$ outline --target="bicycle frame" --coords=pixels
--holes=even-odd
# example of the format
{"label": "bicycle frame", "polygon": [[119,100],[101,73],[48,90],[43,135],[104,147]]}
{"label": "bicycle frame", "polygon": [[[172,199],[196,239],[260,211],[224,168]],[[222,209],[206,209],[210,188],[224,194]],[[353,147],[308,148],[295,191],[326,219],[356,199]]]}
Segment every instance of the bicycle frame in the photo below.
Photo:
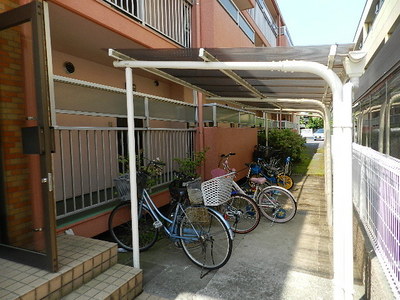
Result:
{"label": "bicycle frame", "polygon": [[[267,171],[269,167],[268,163],[262,160],[263,159],[258,159],[258,162],[255,164],[260,167],[260,171],[259,169],[258,173],[253,173],[253,174],[262,176],[266,179],[268,184],[271,185],[277,184],[277,176],[279,175],[277,170],[272,169],[270,170],[271,176],[266,174],[264,171]],[[249,179],[252,171],[252,170],[251,166],[249,166],[249,171],[247,176]],[[288,165],[290,161],[290,157],[289,156],[285,165],[285,168],[288,168]],[[283,173],[286,174],[286,173],[287,172]]]}
{"label": "bicycle frame", "polygon": [[[156,221],[153,225],[157,228],[163,228],[168,237],[173,240],[185,240],[189,241],[191,240],[200,238],[201,234],[192,226],[193,230],[193,237],[184,237],[180,236],[177,232],[179,222],[182,215],[186,215],[184,207],[182,203],[178,202],[173,215],[173,219],[170,219],[161,213],[157,207],[152,200],[146,189],[144,189],[142,198],[139,204],[139,216],[141,213],[141,207],[146,207],[152,215]],[[220,213],[213,209],[206,207],[215,213],[218,217],[229,229],[230,236],[233,240],[233,233],[228,222],[226,221]],[[167,222],[168,225],[164,225],[163,221]]]}
{"label": "bicycle frame", "polygon": [[[234,180],[233,183],[233,188],[238,192],[248,196],[254,199],[257,199],[258,194],[261,192],[262,188],[263,187],[258,184],[256,184],[256,190],[253,195],[247,194]],[[227,172],[232,172],[232,170],[229,166],[228,159],[229,155],[235,155],[231,153],[224,157],[223,156],[223,160],[218,165],[222,164],[223,169]],[[270,179],[261,172],[260,172],[262,175],[267,181],[268,186],[273,186],[269,180]],[[285,192],[286,192],[297,202],[296,198],[294,197],[290,191],[286,190]],[[250,178],[251,168],[249,167],[247,178]],[[276,178],[274,178],[276,184]]]}

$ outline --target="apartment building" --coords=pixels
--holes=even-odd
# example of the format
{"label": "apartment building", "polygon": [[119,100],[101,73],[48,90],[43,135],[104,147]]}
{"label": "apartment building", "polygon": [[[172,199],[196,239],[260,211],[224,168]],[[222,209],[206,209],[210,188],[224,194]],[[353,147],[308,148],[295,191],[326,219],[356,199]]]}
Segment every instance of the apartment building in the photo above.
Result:
{"label": "apartment building", "polygon": [[[370,297],[389,298],[398,298],[400,294],[399,241],[400,232],[398,227],[399,213],[399,180],[400,137],[399,133],[400,123],[399,112],[400,96],[400,54],[398,50],[400,41],[400,0],[367,0],[354,40],[355,49],[365,52],[366,67],[358,88],[355,93],[353,105],[353,167],[353,201],[358,214],[372,246],[367,257],[369,267],[372,275],[367,274],[366,278],[367,286],[367,293]],[[378,286],[379,296],[373,294],[377,291]],[[379,277],[387,279],[380,282]]]}
{"label": "apartment building", "polygon": [[[116,200],[116,193],[113,187],[113,179],[125,170],[119,159],[127,156],[125,81],[124,72],[112,66],[113,59],[108,56],[107,48],[134,48],[138,49],[163,48],[176,49],[196,47],[252,47],[291,46],[290,37],[275,0],[177,0],[169,1],[147,0],[92,0],[82,1],[60,0],[37,1],[21,0],[0,0],[0,11],[1,141],[0,205],[2,210],[0,257],[52,271],[59,270],[59,258],[57,254],[57,234],[71,228],[78,235],[90,237],[107,230],[107,217]],[[256,141],[257,126],[263,122],[262,115],[221,104],[206,103],[202,96],[191,89],[171,82],[151,70],[141,70],[134,73],[135,104],[135,120],[137,127],[137,151],[150,158],[158,157],[167,162],[167,170],[155,189],[159,206],[169,201],[164,188],[172,178],[172,171],[175,167],[173,158],[186,156],[199,149],[197,112],[205,107],[205,117],[208,109],[216,111],[210,119],[204,118],[205,126],[218,126],[227,130],[236,130],[236,134],[244,136],[249,149],[243,149],[242,162],[249,159]],[[234,147],[231,142],[224,147]],[[293,121],[289,115],[286,121]]]}

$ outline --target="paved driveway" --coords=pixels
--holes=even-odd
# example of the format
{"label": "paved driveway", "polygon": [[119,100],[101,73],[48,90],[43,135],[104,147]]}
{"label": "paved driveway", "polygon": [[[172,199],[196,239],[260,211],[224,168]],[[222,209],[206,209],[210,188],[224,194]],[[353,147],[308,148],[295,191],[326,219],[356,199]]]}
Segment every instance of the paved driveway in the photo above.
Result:
{"label": "paved driveway", "polygon": [[[181,249],[176,248],[174,244],[165,238],[156,243],[154,247],[141,254],[141,267],[144,271],[144,292],[136,299],[209,299],[332,299],[333,288],[332,281],[332,241],[326,221],[326,214],[324,184],[324,176],[313,175],[314,166],[307,175],[294,175],[295,185],[292,191],[298,200],[298,213],[289,223],[281,224],[273,224],[263,218],[256,230],[248,234],[235,236],[232,257],[224,267],[216,271],[212,271],[201,279],[202,270],[191,263],[186,257]],[[310,143],[310,151],[315,152],[315,157],[320,160],[319,149],[324,143]],[[120,260],[129,264],[131,260],[131,254],[120,254]],[[363,292],[363,288],[359,287],[355,299],[359,299]],[[314,162],[317,166],[321,166],[320,162]]]}

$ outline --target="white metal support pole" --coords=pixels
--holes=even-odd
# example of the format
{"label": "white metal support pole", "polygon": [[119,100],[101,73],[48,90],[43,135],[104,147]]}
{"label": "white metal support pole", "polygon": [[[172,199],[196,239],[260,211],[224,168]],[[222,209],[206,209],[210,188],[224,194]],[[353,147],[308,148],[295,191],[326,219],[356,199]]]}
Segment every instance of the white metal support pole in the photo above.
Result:
{"label": "white metal support pole", "polygon": [[333,227],[337,229],[333,231],[333,238],[334,244],[333,252],[334,268],[335,272],[334,277],[334,295],[335,299],[353,299],[353,244],[352,215],[353,211],[351,194],[352,196],[352,90],[353,84],[349,82],[344,85],[342,97],[335,102],[333,106],[333,131],[332,142],[333,174],[339,175],[345,172],[347,176],[335,176],[333,182]]}
{"label": "white metal support pole", "polygon": [[136,179],[136,164],[135,141],[134,109],[133,96],[133,88],[132,69],[128,67],[125,68],[126,84],[127,113],[128,125],[128,140],[129,162],[130,184],[131,211],[132,227],[133,267],[140,268],[139,249],[138,219],[138,205]]}
{"label": "white metal support pole", "polygon": [[332,202],[333,197],[332,193],[333,185],[332,166],[331,143],[331,119],[330,112],[325,106],[324,112],[324,116],[325,116],[324,120],[325,140],[324,162],[325,170],[325,191],[326,195],[327,213],[327,221],[329,226],[332,227],[332,217],[333,213],[332,208],[333,207]]}

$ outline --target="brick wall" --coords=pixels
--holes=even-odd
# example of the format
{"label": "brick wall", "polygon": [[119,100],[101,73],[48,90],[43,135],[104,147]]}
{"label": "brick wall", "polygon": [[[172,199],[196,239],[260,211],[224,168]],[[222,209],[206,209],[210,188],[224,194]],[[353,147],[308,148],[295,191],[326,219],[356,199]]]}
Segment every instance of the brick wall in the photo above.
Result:
{"label": "brick wall", "polygon": [[[1,199],[3,208],[6,207],[8,231],[6,235],[8,238],[8,244],[15,246],[27,248],[32,244],[32,209],[30,193],[29,176],[29,162],[26,156],[22,154],[21,132],[20,128],[25,126],[25,110],[24,79],[23,58],[20,27],[15,27],[0,32],[0,137],[4,182],[5,199]],[[0,0],[0,13],[18,6],[17,1],[4,0]]]}

